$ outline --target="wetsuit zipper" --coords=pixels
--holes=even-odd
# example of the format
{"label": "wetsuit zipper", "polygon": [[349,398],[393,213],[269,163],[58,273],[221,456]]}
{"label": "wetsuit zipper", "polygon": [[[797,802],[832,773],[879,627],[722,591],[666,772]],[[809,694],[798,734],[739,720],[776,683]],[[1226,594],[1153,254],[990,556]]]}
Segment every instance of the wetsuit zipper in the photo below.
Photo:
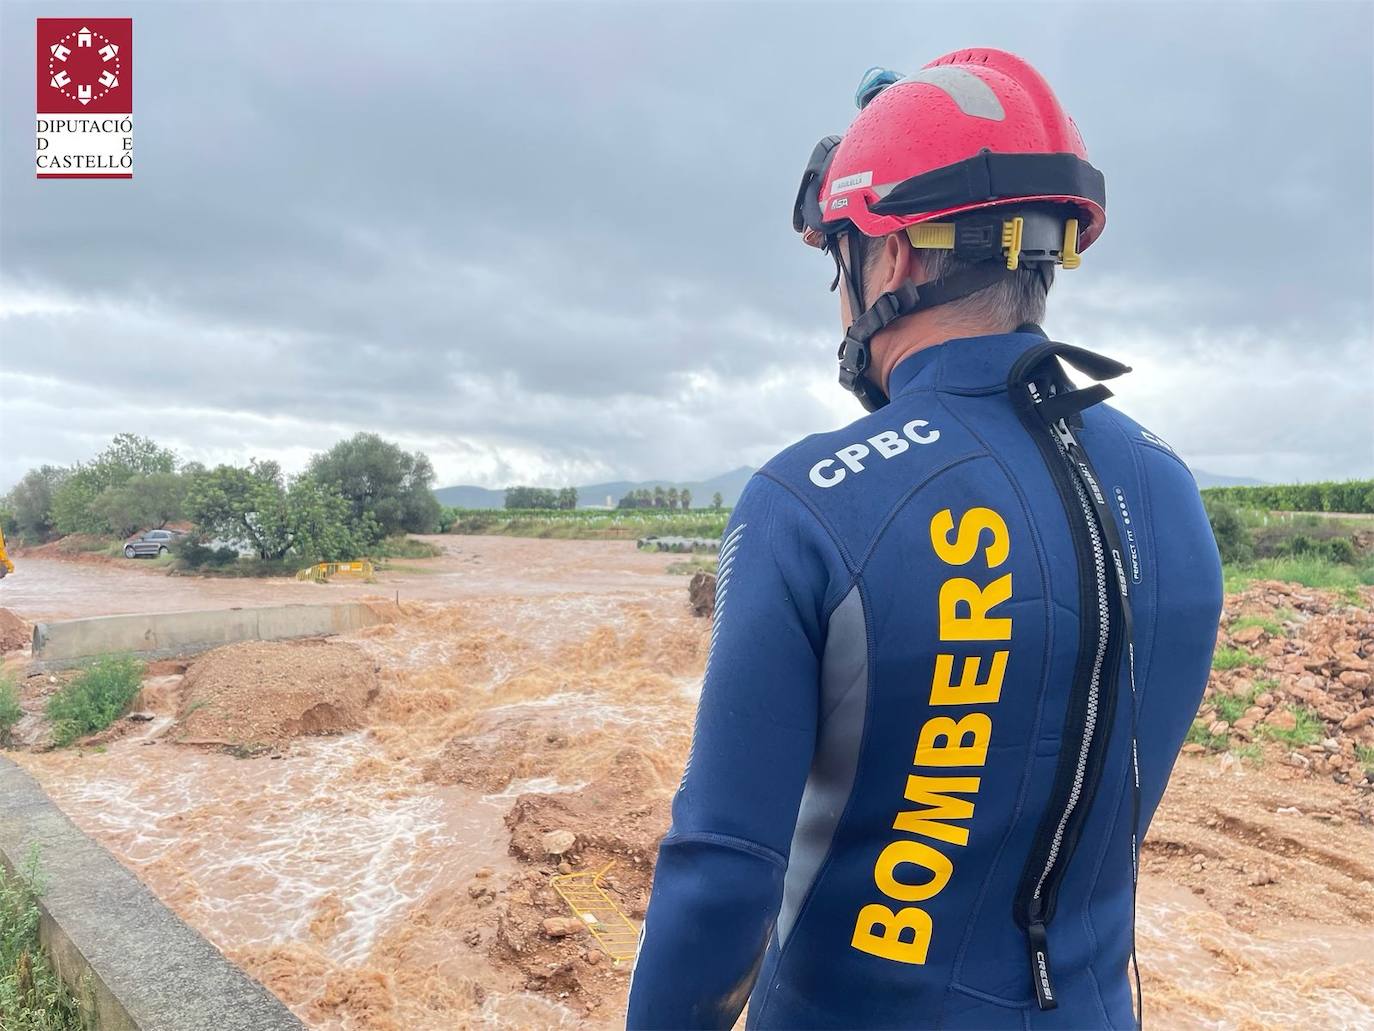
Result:
{"label": "wetsuit zipper", "polygon": [[[1095,651],[1087,690],[1086,715],[1071,788],[1060,815],[1050,842],[1047,856],[1032,893],[1032,908],[1043,906],[1043,892],[1048,879],[1055,869],[1069,821],[1084,794],[1085,782],[1096,729],[1104,668],[1112,632],[1105,553],[1100,532],[1086,493],[1077,478],[1073,477],[1072,482],[1088,532],[1093,564],[1093,579],[1099,615]],[[1066,464],[1073,462],[1057,431],[1055,437],[1059,455]]]}
{"label": "wetsuit zipper", "polygon": [[1009,383],[1017,413],[1040,450],[1063,506],[1078,560],[1082,630],[1064,726],[1060,755],[1051,794],[1023,871],[1013,906],[1015,920],[1027,933],[1030,973],[1039,1008],[1053,1009],[1058,1005],[1049,955],[1047,927],[1053,917],[1058,894],[1101,777],[1115,711],[1116,677],[1121,657],[1120,603],[1110,581],[1112,561],[1088,488],[1099,489],[1085,462],[1076,461],[1073,454],[1079,447],[1065,418],[1051,418],[1041,406],[1065,381],[1053,371],[1049,348],[1059,346],[1046,344],[1029,351],[1013,370]]}

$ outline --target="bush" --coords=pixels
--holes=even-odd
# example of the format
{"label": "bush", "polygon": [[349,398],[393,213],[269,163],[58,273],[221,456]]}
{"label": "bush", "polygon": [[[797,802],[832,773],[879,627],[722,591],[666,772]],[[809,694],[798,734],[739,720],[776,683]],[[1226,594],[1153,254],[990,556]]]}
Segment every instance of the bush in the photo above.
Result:
{"label": "bush", "polygon": [[438,557],[444,554],[443,549],[429,542],[418,540],[405,536],[394,536],[383,539],[370,550],[369,555],[373,558],[383,558],[418,559]]}
{"label": "bush", "polygon": [[140,689],[145,665],[131,656],[105,656],[94,661],[79,675],[50,698],[47,705],[47,713],[53,724],[54,740],[59,747],[67,745],[78,738],[107,728],[123,714]]}
{"label": "bush", "polygon": [[182,568],[197,569],[206,567],[221,568],[235,562],[239,556],[236,549],[226,546],[211,548],[205,543],[203,538],[189,536],[180,539],[173,544],[172,551]]}
{"label": "bush", "polygon": [[11,733],[13,727],[23,715],[23,711],[19,703],[17,686],[13,680],[4,676],[0,681],[0,747],[8,747],[11,742]]}
{"label": "bush", "polygon": [[1288,541],[1285,550],[1281,552],[1297,556],[1317,554],[1320,548],[1316,542],[1305,534],[1299,533],[1293,535]]}
{"label": "bush", "polygon": [[1326,554],[1330,561],[1341,564],[1352,565],[1356,562],[1357,556],[1353,541],[1347,537],[1334,537],[1325,542]]}
{"label": "bush", "polygon": [[13,877],[0,867],[0,1027],[8,1031],[78,1031],[85,1026],[79,1006],[56,975],[40,947],[38,936],[40,917],[37,898],[41,891],[37,853],[33,850],[19,875]]}
{"label": "bush", "polygon": [[1207,499],[1204,505],[1223,563],[1247,562],[1255,556],[1247,526],[1236,506],[1218,502]]}

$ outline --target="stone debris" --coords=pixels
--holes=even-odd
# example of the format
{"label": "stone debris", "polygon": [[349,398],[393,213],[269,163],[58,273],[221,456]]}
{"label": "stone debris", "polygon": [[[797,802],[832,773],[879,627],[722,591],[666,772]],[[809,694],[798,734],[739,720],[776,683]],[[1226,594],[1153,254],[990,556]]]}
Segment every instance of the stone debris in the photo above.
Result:
{"label": "stone debris", "polygon": [[571,850],[576,843],[577,838],[576,834],[565,829],[556,829],[545,834],[542,841],[545,852],[550,855],[560,856]]}
{"label": "stone debris", "polygon": [[[1225,737],[1231,746],[1276,743],[1282,750],[1280,761],[1305,773],[1374,790],[1374,600],[1374,589],[1360,588],[1360,605],[1341,593],[1275,581],[1258,581],[1242,592],[1227,597],[1220,623],[1217,648],[1244,653],[1237,667],[1213,671],[1197,718],[1212,737]],[[1216,744],[1188,744],[1183,752],[1194,755],[1216,749]]]}
{"label": "stone debris", "polygon": [[580,919],[573,917],[552,917],[542,920],[542,927],[544,932],[548,937],[557,939],[585,933],[586,924]]}

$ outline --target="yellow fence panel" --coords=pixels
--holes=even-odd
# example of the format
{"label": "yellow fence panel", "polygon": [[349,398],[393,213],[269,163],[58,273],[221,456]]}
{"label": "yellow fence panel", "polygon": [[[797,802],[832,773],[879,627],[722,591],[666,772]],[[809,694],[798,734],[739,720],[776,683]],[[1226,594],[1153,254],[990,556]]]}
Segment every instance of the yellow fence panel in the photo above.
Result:
{"label": "yellow fence panel", "polygon": [[595,940],[615,964],[635,959],[640,932],[610,896],[602,885],[602,878],[614,863],[609,863],[599,871],[553,876],[551,884],[580,920],[584,922]]}
{"label": "yellow fence panel", "polygon": [[375,577],[375,570],[370,560],[354,560],[356,561],[319,563],[301,570],[297,574],[297,580],[312,580],[318,583],[327,582],[335,577],[372,581]]}

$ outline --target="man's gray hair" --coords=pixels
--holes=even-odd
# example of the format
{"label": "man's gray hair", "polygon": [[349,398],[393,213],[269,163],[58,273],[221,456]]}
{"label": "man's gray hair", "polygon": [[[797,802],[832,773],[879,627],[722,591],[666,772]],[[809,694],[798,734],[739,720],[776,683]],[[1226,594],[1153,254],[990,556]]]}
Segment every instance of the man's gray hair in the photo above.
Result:
{"label": "man's gray hair", "polygon": [[[1013,275],[966,297],[950,302],[942,308],[952,314],[987,327],[990,332],[1008,332],[1027,322],[1041,323],[1045,318],[1047,293],[1054,277],[1054,265],[1046,263],[1023,264]],[[922,281],[935,281],[973,267],[976,263],[955,257],[951,250],[920,248],[919,253],[923,268]],[[865,293],[872,293],[871,279],[881,250],[881,237],[868,239],[864,265]],[[1006,209],[1003,218],[1026,214],[1026,209]],[[980,211],[978,217],[986,218],[986,214]]]}

